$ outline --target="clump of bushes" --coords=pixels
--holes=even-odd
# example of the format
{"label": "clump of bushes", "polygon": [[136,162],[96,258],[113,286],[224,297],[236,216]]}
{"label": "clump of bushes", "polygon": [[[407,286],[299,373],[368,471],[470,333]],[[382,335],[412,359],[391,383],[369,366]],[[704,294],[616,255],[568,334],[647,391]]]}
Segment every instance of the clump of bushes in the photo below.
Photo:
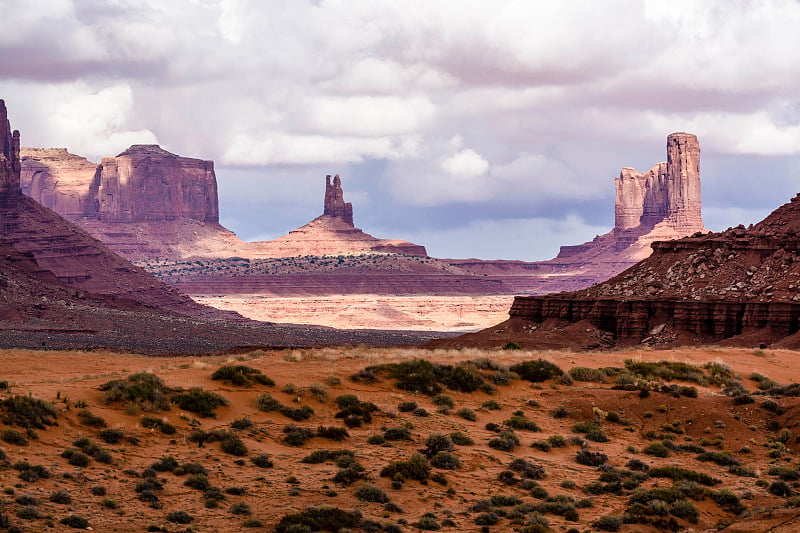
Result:
{"label": "clump of bushes", "polygon": [[558,366],[548,361],[541,359],[519,363],[510,367],[509,370],[518,375],[521,379],[533,382],[541,382],[561,376],[565,373]]}
{"label": "clump of bushes", "polygon": [[299,513],[291,513],[283,516],[275,527],[275,533],[300,533],[306,531],[330,531],[334,532],[354,528],[358,525],[362,517],[361,513],[357,510],[347,511],[330,506],[312,506]]}
{"label": "clump of bushes", "polygon": [[178,511],[172,511],[167,514],[166,519],[167,521],[178,524],[187,524],[191,523],[195,518],[185,511],[180,510]]}
{"label": "clump of bushes", "polygon": [[88,409],[84,409],[78,412],[78,416],[81,424],[89,427],[98,428],[104,428],[108,426],[105,419],[92,413]]}
{"label": "clump of bushes", "polygon": [[86,518],[76,515],[69,515],[61,520],[60,523],[69,527],[77,529],[81,529],[85,530],[89,527],[90,523]]}
{"label": "clump of bushes", "polygon": [[145,428],[152,429],[157,429],[164,434],[169,435],[175,434],[177,432],[177,428],[173,425],[160,418],[153,417],[149,416],[143,416],[140,422],[141,426]]}
{"label": "clump of bushes", "polygon": [[346,440],[349,436],[348,432],[345,428],[337,427],[329,427],[319,426],[317,429],[316,434],[318,437],[325,438],[336,441],[342,441]]}
{"label": "clump of bushes", "polygon": [[20,432],[14,429],[7,428],[0,432],[0,439],[10,444],[16,444],[14,445],[24,446],[28,444],[27,438]]}
{"label": "clump of bushes", "polygon": [[141,372],[130,375],[126,379],[112,380],[100,385],[99,390],[104,392],[102,399],[104,403],[126,402],[131,409],[148,412],[165,411],[170,409],[168,394],[172,391],[165,386],[162,380],[152,373]]}
{"label": "clump of bushes", "polygon": [[211,376],[211,380],[221,380],[226,383],[230,383],[236,386],[251,387],[255,384],[267,386],[275,386],[274,381],[259,370],[245,365],[226,365],[217,369]]}
{"label": "clump of bushes", "polygon": [[24,481],[32,483],[41,479],[48,479],[52,476],[50,472],[45,466],[31,464],[26,460],[16,462],[12,467],[19,472],[18,477]]}
{"label": "clump of bushes", "polygon": [[50,403],[30,396],[16,395],[2,400],[3,413],[2,422],[7,425],[25,428],[44,429],[48,426],[54,425],[57,417],[57,409]]}
{"label": "clump of bushes", "polygon": [[519,430],[523,430],[535,432],[541,431],[540,427],[534,421],[529,419],[520,411],[514,413],[511,418],[502,422],[507,426]]}
{"label": "clump of bushes", "polygon": [[315,432],[307,428],[300,427],[290,424],[283,428],[284,437],[283,442],[288,445],[297,447],[301,446],[306,442],[315,436]]}
{"label": "clump of bushes", "polygon": [[488,447],[502,451],[512,451],[521,443],[513,432],[509,430],[499,432],[497,437],[491,439],[488,443]]}
{"label": "clump of bushes", "polygon": [[372,484],[366,483],[359,486],[356,490],[355,494],[356,498],[362,501],[373,503],[388,503],[390,500],[386,493],[382,489]]}
{"label": "clump of bushes", "polygon": [[278,400],[274,398],[268,393],[265,393],[256,398],[256,407],[260,410],[266,412],[276,411],[281,408],[282,404]]}
{"label": "clump of bushes", "polygon": [[229,401],[216,392],[211,391],[207,391],[199,387],[192,387],[187,391],[174,394],[170,400],[184,410],[196,413],[202,417],[216,417],[215,411],[218,407],[229,405]]}
{"label": "clump of bushes", "polygon": [[345,425],[352,428],[357,427],[361,427],[363,424],[372,422],[372,414],[379,411],[378,407],[374,404],[370,402],[363,402],[356,396],[351,394],[339,395],[334,401],[339,409],[335,416],[337,418],[343,419]]}
{"label": "clump of bushes", "polygon": [[602,452],[598,451],[593,451],[586,449],[580,449],[576,454],[575,461],[580,464],[587,466],[598,467],[608,462],[608,456]]}
{"label": "clump of bushes", "polygon": [[395,480],[402,482],[408,479],[415,479],[423,482],[427,480],[430,475],[431,467],[424,455],[415,452],[407,461],[399,461],[393,462],[383,468],[380,473],[380,477],[389,477]]}

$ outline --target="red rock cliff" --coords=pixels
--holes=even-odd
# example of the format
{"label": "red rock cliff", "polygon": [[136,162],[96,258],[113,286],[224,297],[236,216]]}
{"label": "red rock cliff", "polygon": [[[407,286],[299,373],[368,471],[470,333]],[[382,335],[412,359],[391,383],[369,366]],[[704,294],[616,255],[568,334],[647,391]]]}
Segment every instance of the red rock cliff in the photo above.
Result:
{"label": "red rock cliff", "polygon": [[20,140],[19,131],[12,131],[10,125],[7,114],[7,111],[4,100],[0,100],[0,193],[18,193],[20,189],[19,183],[20,175],[20,161],[19,157],[20,145]]}

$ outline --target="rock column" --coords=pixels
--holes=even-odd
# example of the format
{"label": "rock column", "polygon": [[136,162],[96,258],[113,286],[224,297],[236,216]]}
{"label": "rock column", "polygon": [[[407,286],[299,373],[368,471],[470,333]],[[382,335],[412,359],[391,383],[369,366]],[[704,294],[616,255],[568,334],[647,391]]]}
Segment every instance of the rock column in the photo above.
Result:
{"label": "rock column", "polygon": [[323,215],[327,215],[337,217],[342,219],[353,227],[353,209],[351,203],[345,203],[343,199],[343,191],[339,174],[335,175],[332,184],[330,175],[326,175],[326,189],[324,203],[324,210]]}
{"label": "rock column", "polygon": [[672,133],[667,140],[667,216],[679,231],[691,231],[698,227],[702,228],[700,178],[699,168],[700,156],[700,147],[696,136],[688,133]]}
{"label": "rock column", "polygon": [[21,193],[20,184],[20,136],[19,131],[12,131],[7,115],[7,111],[4,100],[0,100],[0,194]]}

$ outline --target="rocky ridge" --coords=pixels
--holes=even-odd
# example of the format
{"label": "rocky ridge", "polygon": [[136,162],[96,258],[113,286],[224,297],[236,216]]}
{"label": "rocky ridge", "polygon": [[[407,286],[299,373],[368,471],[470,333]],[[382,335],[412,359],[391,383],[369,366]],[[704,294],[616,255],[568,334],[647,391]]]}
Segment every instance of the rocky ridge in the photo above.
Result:
{"label": "rocky ridge", "polygon": [[[653,244],[653,255],[610,280],[581,291],[540,296],[516,297],[511,309],[509,321],[458,341],[464,345],[494,343],[510,338],[524,346],[590,348],[633,345],[642,343],[657,346],[713,343],[738,346],[800,347],[800,194],[757,224],[748,228],[741,226],[720,232]],[[564,339],[565,332],[571,332],[572,339]]]}

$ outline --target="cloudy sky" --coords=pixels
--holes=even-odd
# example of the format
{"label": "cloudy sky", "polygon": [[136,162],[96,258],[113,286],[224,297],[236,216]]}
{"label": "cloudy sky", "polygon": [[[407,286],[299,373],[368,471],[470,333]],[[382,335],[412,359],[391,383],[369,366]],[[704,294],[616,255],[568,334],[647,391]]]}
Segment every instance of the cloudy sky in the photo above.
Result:
{"label": "cloudy sky", "polygon": [[377,236],[409,239],[441,257],[549,259],[562,244],[578,244],[613,226],[613,178],[624,165],[644,170],[665,159],[665,137],[676,130],[696,133],[700,140],[705,225],[713,230],[758,220],[800,190],[800,1],[796,0],[638,0],[571,1],[369,0],[0,0],[0,93],[26,146],[63,147],[94,160],[119,153],[132,143],[158,143],[174,153],[216,161],[223,224],[247,240],[275,238],[321,214],[325,174],[341,174],[347,200],[354,203],[356,225]]}

